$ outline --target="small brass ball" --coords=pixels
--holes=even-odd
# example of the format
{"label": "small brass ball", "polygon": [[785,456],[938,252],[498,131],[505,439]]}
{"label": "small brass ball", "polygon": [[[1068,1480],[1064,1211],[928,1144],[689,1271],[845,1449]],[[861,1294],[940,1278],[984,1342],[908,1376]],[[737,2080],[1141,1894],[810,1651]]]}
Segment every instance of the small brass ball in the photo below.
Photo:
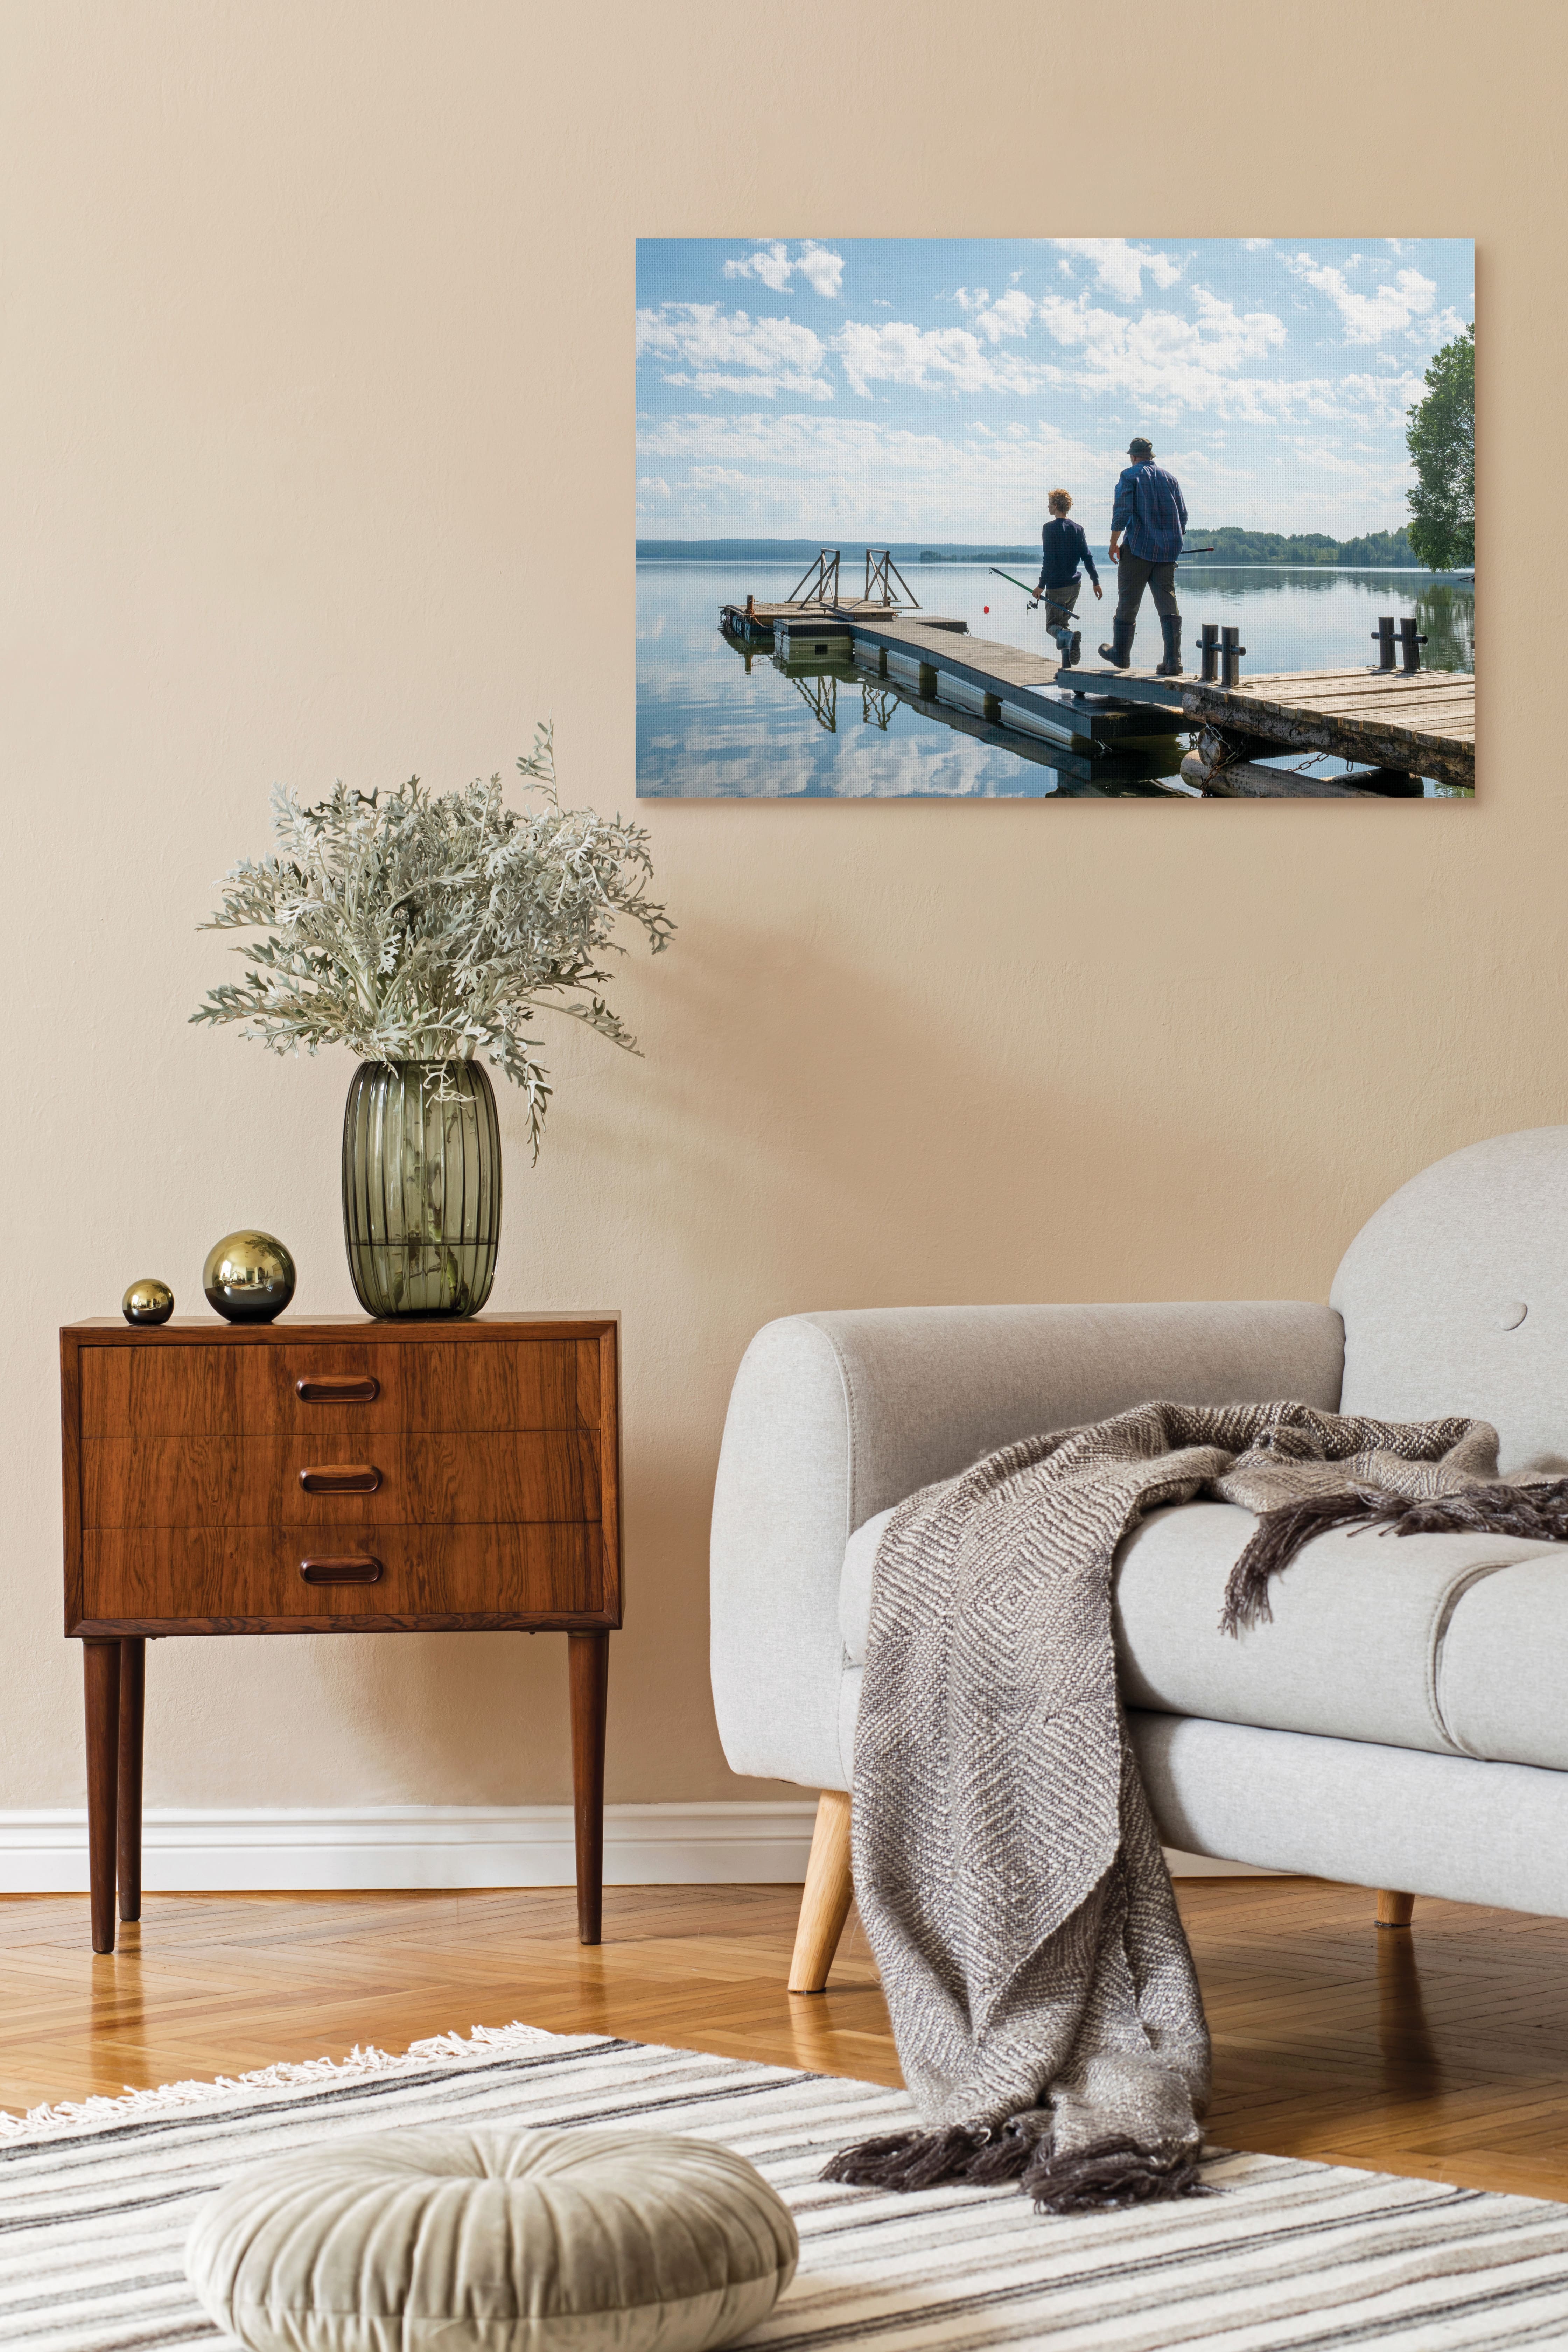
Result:
{"label": "small brass ball", "polygon": [[232,1322],[269,1322],[281,1313],[293,1297],[297,1277],[294,1261],[286,1245],[274,1236],[254,1229],[244,1229],[225,1236],[213,1246],[204,1265],[203,1285],[207,1302],[220,1316]]}
{"label": "small brass ball", "polygon": [[128,1324],[138,1327],[160,1326],[168,1320],[174,1311],[174,1297],[170,1286],[156,1277],[142,1277],[132,1283],[123,1295],[121,1309]]}

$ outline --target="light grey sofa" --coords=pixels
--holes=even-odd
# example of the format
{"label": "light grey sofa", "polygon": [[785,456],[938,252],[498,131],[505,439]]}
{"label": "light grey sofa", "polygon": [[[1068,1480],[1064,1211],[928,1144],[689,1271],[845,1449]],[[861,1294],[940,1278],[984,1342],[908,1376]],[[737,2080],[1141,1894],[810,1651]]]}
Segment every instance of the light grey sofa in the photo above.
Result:
{"label": "light grey sofa", "polygon": [[[848,1799],[878,1517],[913,1490],[1022,1435],[1088,1422],[1155,1397],[1211,1403],[1289,1397],[1394,1419],[1474,1413],[1498,1425],[1503,1475],[1568,1474],[1568,1127],[1504,1136],[1455,1153],[1402,1187],[1351,1243],[1326,1306],[1289,1302],[886,1309],[795,1315],[763,1328],[741,1363],[726,1422],[712,1520],[712,1681],[724,1750],[738,1773],[790,1779],[822,1791],[791,1990],[821,1990],[849,1900]],[[1489,1536],[1327,1534],[1310,1544],[1276,1586],[1273,1622],[1234,1642],[1216,1632],[1222,1588],[1254,1519],[1230,1505],[1198,1503],[1153,1513],[1121,1546],[1115,1577],[1115,1630],[1128,1720],[1164,1840],[1188,1853],[1360,1883],[1380,1890],[1379,1917],[1397,1925],[1419,1893],[1568,1916],[1568,1547]]]}

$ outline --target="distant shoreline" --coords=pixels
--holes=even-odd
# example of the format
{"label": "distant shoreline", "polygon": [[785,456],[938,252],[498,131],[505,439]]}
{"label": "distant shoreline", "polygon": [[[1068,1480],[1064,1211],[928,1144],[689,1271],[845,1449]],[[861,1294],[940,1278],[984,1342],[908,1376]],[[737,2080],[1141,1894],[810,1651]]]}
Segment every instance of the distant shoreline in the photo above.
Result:
{"label": "distant shoreline", "polygon": [[[823,542],[637,541],[637,561],[797,564],[803,571],[816,560]],[[1375,560],[1322,561],[1217,553],[1212,557],[1184,557],[1184,569],[1290,570],[1319,575],[1331,572],[1394,572],[1429,580],[1474,580],[1473,566],[1435,572],[1421,564]],[[923,556],[945,564],[1038,563],[1038,543],[1022,547],[969,547],[949,542],[925,542],[920,547],[891,544],[893,562],[901,566],[920,566]],[[865,542],[840,543],[846,581],[864,562]],[[1098,563],[1110,561],[1104,544],[1090,547]]]}

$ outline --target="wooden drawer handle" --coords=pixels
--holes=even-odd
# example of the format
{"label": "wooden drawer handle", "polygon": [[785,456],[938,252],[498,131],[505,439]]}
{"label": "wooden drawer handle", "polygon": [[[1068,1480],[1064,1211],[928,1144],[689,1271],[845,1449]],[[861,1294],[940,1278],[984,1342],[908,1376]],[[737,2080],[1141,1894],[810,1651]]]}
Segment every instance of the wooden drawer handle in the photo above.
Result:
{"label": "wooden drawer handle", "polygon": [[381,1484],[382,1475],[379,1469],[371,1465],[335,1465],[302,1468],[299,1473],[300,1484],[307,1494],[321,1495],[368,1494],[375,1491]]}
{"label": "wooden drawer handle", "polygon": [[373,1583],[381,1580],[383,1569],[380,1559],[368,1556],[340,1558],[308,1558],[300,1560],[300,1575],[306,1582],[314,1585]]}
{"label": "wooden drawer handle", "polygon": [[358,1376],[322,1376],[301,1378],[295,1382],[295,1391],[300,1400],[306,1402],[355,1403],[374,1402],[379,1393],[379,1382],[373,1375]]}

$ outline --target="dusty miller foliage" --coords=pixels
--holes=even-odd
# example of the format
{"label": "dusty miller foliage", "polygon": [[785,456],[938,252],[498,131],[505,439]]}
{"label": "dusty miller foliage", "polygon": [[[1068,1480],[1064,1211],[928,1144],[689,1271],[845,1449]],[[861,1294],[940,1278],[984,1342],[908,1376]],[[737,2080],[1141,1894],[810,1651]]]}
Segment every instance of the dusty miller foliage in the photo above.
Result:
{"label": "dusty miller foliage", "polygon": [[536,1159],[551,1088],[537,1053],[532,1024],[542,1006],[567,1013],[630,1052],[637,1045],[600,990],[613,978],[605,956],[625,951],[612,935],[618,916],[640,925],[654,953],[666,948],[675,926],[645,892],[653,874],[646,830],[559,803],[551,726],[539,727],[532,753],[516,762],[539,801],[528,811],[505,805],[500,775],[439,795],[413,779],[390,792],[364,793],[337,784],[328,800],[303,807],[281,786],[272,795],[275,855],[238,861],[221,883],[222,906],[204,929],[252,929],[268,936],[237,948],[248,963],[242,982],[212,988],[193,1021],[245,1024],[240,1034],[280,1053],[342,1044],[363,1061],[488,1059],[525,1092]]}

